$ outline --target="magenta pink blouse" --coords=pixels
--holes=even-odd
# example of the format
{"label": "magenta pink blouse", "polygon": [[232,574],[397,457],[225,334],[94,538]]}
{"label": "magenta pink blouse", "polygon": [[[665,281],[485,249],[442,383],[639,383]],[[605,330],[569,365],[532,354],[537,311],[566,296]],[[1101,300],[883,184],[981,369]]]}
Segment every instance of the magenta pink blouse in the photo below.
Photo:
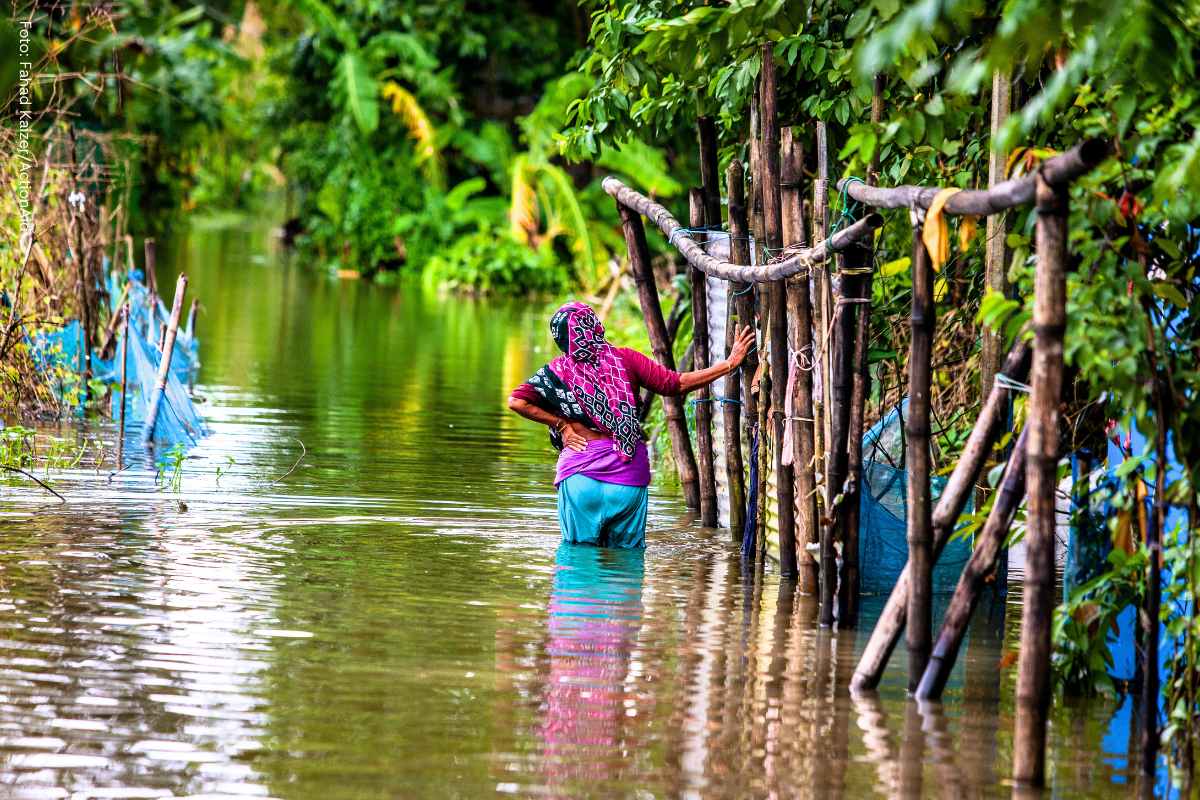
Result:
{"label": "magenta pink blouse", "polygon": [[[621,460],[610,439],[598,439],[589,442],[584,451],[562,450],[557,464],[555,486],[575,474],[581,474],[603,482],[633,486],[647,486],[650,481],[650,471],[647,451],[644,443],[639,444],[632,460],[627,462]],[[659,395],[678,395],[680,391],[680,377],[678,373],[659,364],[638,351],[628,348],[616,348],[636,394],[642,386]],[[523,383],[511,392],[511,397],[537,405],[539,398],[537,391],[529,383]]]}

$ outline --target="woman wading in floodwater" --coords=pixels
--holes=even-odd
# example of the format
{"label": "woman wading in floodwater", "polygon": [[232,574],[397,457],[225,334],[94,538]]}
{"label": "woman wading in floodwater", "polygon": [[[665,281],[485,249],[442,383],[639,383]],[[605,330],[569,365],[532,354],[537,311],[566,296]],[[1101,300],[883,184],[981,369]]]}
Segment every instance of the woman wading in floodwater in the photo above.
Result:
{"label": "woman wading in floodwater", "polygon": [[755,338],[751,329],[742,328],[726,360],[705,369],[682,373],[672,372],[634,349],[613,347],[606,340],[603,326],[589,306],[575,301],[562,306],[551,318],[551,334],[562,353],[512,392],[507,405],[514,413],[550,427],[551,443],[560,450],[556,478],[560,526],[564,542],[627,548],[644,548],[650,468],[644,437],[637,414],[637,393],[642,386],[660,395],[681,395],[707,385],[740,366]]}

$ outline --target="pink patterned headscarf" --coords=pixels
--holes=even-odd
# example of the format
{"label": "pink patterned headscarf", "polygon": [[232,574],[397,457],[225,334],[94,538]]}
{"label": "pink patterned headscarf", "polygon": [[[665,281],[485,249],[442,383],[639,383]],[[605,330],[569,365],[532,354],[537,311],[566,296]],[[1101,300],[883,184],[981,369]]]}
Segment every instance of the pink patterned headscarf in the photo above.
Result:
{"label": "pink patterned headscarf", "polygon": [[588,416],[601,428],[613,434],[614,448],[625,461],[633,460],[641,435],[634,392],[619,354],[606,340],[604,327],[592,309],[584,303],[572,302],[561,307],[551,319],[551,332],[564,355],[557,357],[548,366],[564,382]]}

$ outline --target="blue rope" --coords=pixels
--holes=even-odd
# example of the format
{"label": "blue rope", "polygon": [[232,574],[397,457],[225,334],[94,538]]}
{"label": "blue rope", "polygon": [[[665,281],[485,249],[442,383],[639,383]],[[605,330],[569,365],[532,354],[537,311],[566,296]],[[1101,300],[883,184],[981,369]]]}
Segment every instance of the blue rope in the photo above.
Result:
{"label": "blue rope", "polygon": [[851,224],[857,221],[857,216],[859,209],[859,203],[848,196],[848,188],[852,183],[857,182],[866,185],[864,180],[855,176],[851,176],[843,183],[839,199],[840,212],[838,218],[834,223],[831,229],[831,235],[841,229],[844,224]]}
{"label": "blue rope", "polygon": [[737,399],[717,396],[709,398],[696,398],[689,400],[689,405],[694,406],[699,403],[715,402],[716,403],[742,405],[741,401]]}
{"label": "blue rope", "polygon": [[754,283],[749,283],[745,288],[739,291],[734,292],[732,296],[735,297],[742,296],[752,291],[754,287]]}
{"label": "blue rope", "polygon": [[747,489],[746,510],[741,551],[743,560],[753,562],[755,557],[756,533],[756,526],[755,522],[757,501],[758,465],[759,432],[756,426],[751,439],[749,481]]}

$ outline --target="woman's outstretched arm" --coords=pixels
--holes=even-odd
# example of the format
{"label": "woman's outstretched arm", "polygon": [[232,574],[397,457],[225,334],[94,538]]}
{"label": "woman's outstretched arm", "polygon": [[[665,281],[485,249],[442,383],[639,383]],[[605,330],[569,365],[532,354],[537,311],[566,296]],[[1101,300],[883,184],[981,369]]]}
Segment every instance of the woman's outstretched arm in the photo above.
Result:
{"label": "woman's outstretched arm", "polygon": [[727,359],[704,369],[680,373],[679,394],[685,394],[696,389],[706,386],[732,372],[741,365],[755,340],[754,331],[748,326],[742,328],[738,333]]}

